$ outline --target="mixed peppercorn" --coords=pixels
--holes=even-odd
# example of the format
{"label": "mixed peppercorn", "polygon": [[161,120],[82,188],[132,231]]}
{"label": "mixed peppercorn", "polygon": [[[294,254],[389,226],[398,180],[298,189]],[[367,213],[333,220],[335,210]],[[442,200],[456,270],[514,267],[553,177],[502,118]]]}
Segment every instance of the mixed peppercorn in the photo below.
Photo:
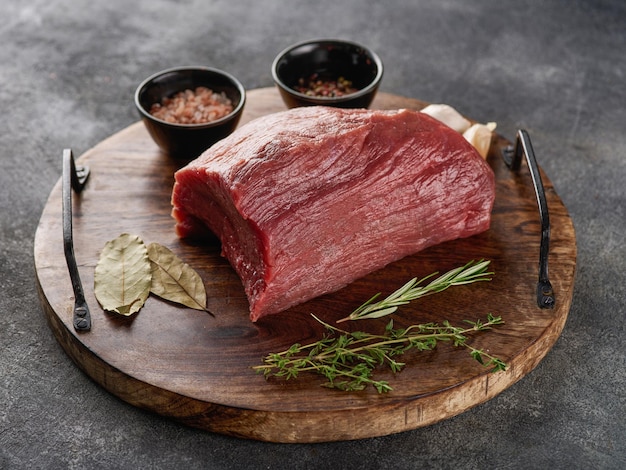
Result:
{"label": "mixed peppercorn", "polygon": [[326,97],[331,98],[344,96],[358,91],[358,89],[353,87],[352,82],[340,76],[337,80],[329,80],[321,79],[316,73],[307,78],[300,78],[297,85],[294,87],[297,92],[314,97]]}

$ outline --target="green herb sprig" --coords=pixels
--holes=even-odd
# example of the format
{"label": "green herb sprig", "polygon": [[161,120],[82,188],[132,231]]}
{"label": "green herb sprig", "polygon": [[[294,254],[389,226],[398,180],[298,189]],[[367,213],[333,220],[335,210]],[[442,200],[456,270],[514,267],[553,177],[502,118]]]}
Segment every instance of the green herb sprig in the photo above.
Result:
{"label": "green herb sprig", "polygon": [[382,294],[378,293],[356,309],[348,316],[337,321],[338,323],[342,321],[378,318],[394,313],[399,307],[419,298],[446,290],[450,287],[482,281],[489,281],[494,273],[487,270],[490,260],[481,260],[477,262],[471,261],[463,266],[453,269],[433,280],[429,284],[422,286],[425,281],[437,275],[437,271],[421,279],[413,278],[400,288],[381,301],[373,302]]}
{"label": "green herb sprig", "polygon": [[378,366],[387,366],[394,372],[399,372],[405,364],[395,358],[410,350],[426,351],[434,349],[439,341],[451,342],[454,346],[468,349],[471,356],[486,367],[492,367],[492,371],[505,370],[507,366],[503,361],[482,350],[473,347],[467,343],[467,334],[488,330],[505,322],[502,319],[489,314],[486,321],[464,321],[470,326],[464,327],[456,327],[445,321],[441,324],[429,323],[394,329],[392,319],[387,325],[383,335],[372,334],[360,331],[348,332],[325,323],[314,315],[312,316],[328,330],[321,340],[305,345],[295,344],[285,351],[271,354],[265,357],[263,365],[252,367],[267,378],[272,376],[287,379],[296,378],[302,372],[314,372],[326,378],[324,386],[345,391],[359,391],[371,385],[380,393],[390,392],[392,388],[387,381],[373,378],[374,369]]}

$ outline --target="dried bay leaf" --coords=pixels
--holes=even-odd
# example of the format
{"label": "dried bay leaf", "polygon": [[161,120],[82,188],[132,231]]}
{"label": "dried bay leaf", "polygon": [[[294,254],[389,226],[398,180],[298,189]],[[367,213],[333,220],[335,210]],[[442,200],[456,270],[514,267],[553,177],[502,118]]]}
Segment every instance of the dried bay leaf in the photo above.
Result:
{"label": "dried bay leaf", "polygon": [[151,268],[147,249],[144,243],[138,236],[124,233],[118,237],[106,243],[101,253],[94,275],[94,292],[97,299],[103,309],[124,315],[129,316],[137,312],[141,309],[149,295],[152,282]]}
{"label": "dried bay leaf", "polygon": [[193,309],[206,311],[206,292],[204,284],[200,276],[188,264],[183,262],[178,256],[166,247],[157,243],[151,243],[147,249],[152,271],[152,283],[151,292],[164,299],[187,306]]}

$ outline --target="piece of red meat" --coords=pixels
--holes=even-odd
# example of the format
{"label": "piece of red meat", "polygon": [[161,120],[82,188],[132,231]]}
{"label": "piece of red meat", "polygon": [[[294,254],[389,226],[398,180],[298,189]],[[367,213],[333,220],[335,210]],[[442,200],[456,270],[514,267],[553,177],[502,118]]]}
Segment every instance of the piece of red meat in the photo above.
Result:
{"label": "piece of red meat", "polygon": [[303,107],[261,117],[243,126],[176,173],[172,201],[179,237],[191,237],[209,229],[221,239],[222,251],[240,277],[249,301],[252,321],[340,288],[357,279],[392,262],[430,246],[449,240],[473,235],[488,230],[495,193],[494,175],[490,167],[461,135],[425,114],[409,110],[390,111]]}

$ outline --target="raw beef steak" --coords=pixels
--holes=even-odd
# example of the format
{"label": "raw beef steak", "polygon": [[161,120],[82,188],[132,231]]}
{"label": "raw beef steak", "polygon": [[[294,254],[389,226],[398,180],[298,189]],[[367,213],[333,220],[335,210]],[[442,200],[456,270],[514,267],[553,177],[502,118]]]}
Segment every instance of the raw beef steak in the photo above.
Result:
{"label": "raw beef steak", "polygon": [[380,111],[339,109],[323,107],[302,107],[262,117],[243,126],[176,173],[172,201],[179,237],[197,236],[208,228],[221,239],[222,251],[240,277],[249,301],[252,321],[329,292],[336,291],[354,280],[397,260],[430,246],[449,240],[473,235],[488,230],[495,193],[494,175],[490,167],[461,135],[426,114],[408,110]]}

